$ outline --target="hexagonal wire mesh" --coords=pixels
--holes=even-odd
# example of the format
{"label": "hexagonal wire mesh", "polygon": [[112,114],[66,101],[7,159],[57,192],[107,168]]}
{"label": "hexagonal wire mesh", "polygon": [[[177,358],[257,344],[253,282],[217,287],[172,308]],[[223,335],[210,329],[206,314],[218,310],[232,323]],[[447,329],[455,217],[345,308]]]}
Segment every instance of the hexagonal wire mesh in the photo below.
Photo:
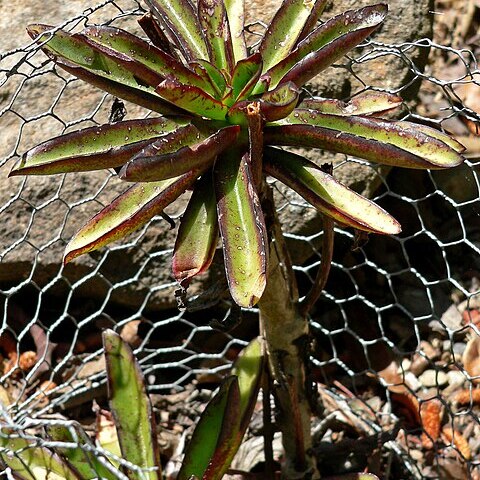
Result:
{"label": "hexagonal wire mesh", "polygon": [[[357,66],[384,57],[398,57],[411,69],[410,81],[394,92],[400,94],[421,83],[418,103],[411,103],[404,113],[404,118],[450,130],[468,144],[466,165],[447,172],[389,171],[349,157],[336,162],[335,173],[353,162],[375,173],[375,200],[402,222],[403,233],[393,238],[377,237],[364,244],[349,231],[337,227],[334,261],[327,287],[311,315],[313,346],[311,369],[327,412],[323,419],[314,424],[318,458],[336,458],[335,466],[366,467],[382,473],[382,478],[478,478],[479,427],[477,378],[480,371],[480,242],[477,114],[461,92],[478,87],[478,70],[474,52],[423,41],[391,45],[370,41],[364,44],[360,55],[346,60],[336,68],[346,68],[367,88],[355,72]],[[12,163],[29,147],[62,132],[109,121],[113,98],[85,85],[54,66],[33,44],[0,55],[2,147],[1,154],[0,300],[2,320],[0,331],[0,422],[23,434],[37,433],[44,425],[78,418],[90,428],[92,399],[104,404],[106,387],[100,339],[101,329],[112,326],[134,345],[152,392],[166,404],[175,391],[190,391],[190,408],[195,402],[191,392],[215,386],[238,350],[257,333],[256,311],[244,312],[244,321],[228,333],[211,329],[212,321],[225,317],[229,306],[217,300],[225,287],[218,267],[191,291],[193,299],[187,310],[177,310],[174,295],[176,287],[169,273],[172,237],[164,220],[158,217],[132,238],[65,267],[60,264],[63,249],[74,229],[121,189],[112,173],[5,180]],[[291,247],[301,294],[306,294],[321,261],[321,224],[312,207],[274,183],[280,216],[285,219],[285,235]],[[144,7],[135,1],[107,1],[61,24],[66,29],[80,29],[85,22],[132,26]],[[416,53],[429,50],[434,61],[422,72],[411,59]],[[177,428],[187,431],[193,419],[171,411],[166,426],[177,420]],[[303,230],[294,228],[288,218],[308,218]],[[127,104],[129,117],[148,114]],[[169,212],[174,221],[182,212],[182,206]],[[438,66],[454,65],[444,77]],[[207,294],[194,296],[206,288]]]}

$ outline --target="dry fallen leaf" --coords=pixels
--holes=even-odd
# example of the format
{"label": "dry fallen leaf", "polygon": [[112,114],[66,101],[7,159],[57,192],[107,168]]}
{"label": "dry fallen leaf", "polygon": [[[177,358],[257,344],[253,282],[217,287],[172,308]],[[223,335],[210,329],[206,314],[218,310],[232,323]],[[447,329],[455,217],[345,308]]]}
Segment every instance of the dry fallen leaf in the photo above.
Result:
{"label": "dry fallen leaf", "polygon": [[442,411],[442,403],[437,399],[432,399],[422,403],[420,407],[420,414],[423,430],[421,438],[422,444],[426,449],[431,449],[440,436]]}
{"label": "dry fallen leaf", "polygon": [[464,458],[468,461],[471,457],[471,451],[467,439],[457,431],[453,431],[451,427],[444,427],[442,431],[442,436],[446,443],[452,443]]}

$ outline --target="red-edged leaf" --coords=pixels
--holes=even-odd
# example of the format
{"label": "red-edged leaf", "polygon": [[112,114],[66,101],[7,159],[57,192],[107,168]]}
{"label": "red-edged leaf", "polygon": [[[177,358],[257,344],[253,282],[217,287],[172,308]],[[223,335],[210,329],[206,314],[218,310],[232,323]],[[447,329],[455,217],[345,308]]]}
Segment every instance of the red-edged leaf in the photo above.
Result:
{"label": "red-edged leaf", "polygon": [[138,37],[118,28],[109,26],[91,26],[83,30],[78,36],[84,36],[94,48],[96,43],[98,48],[103,47],[103,52],[113,57],[120,63],[131,70],[151,86],[155,87],[163,80],[168,77],[182,83],[199,87],[207,90],[211,88],[209,83],[171,56],[160,49],[151,45]]}
{"label": "red-edged leaf", "polygon": [[210,463],[217,450],[220,437],[225,438],[232,437],[238,431],[240,420],[238,413],[240,397],[237,377],[231,376],[224,380],[219,391],[208,404],[201,416],[186,450],[184,459],[176,480],[188,480],[193,476],[206,480],[211,480],[215,478],[211,474],[205,475],[208,468],[212,467]]}
{"label": "red-edged leaf", "polygon": [[[148,182],[161,180],[181,175],[192,169],[205,168],[211,166],[216,156],[232,145],[240,134],[240,126],[235,125],[223,128],[201,141],[197,141],[200,137],[200,131],[194,128],[175,138],[171,134],[152,144],[138,154],[122,168],[119,175],[122,180]],[[191,143],[191,146],[181,146],[186,143]]]}
{"label": "red-edged leaf", "polygon": [[235,302],[241,307],[250,307],[257,303],[263,293],[266,283],[267,256],[268,242],[263,215],[256,190],[247,160],[239,150],[231,150],[218,158],[215,168],[215,186],[217,197],[218,217],[224,253],[224,257],[228,283],[231,294]]}
{"label": "red-edged leaf", "polygon": [[197,87],[180,84],[172,80],[167,79],[157,86],[156,91],[162,98],[187,111],[197,115],[217,120],[225,120],[228,107],[205,92]]}
{"label": "red-edged leaf", "polygon": [[190,0],[146,0],[147,5],[160,23],[168,32],[184,55],[187,61],[199,59],[208,60],[208,53],[197,15]]}
{"label": "red-edged leaf", "polygon": [[265,132],[267,144],[316,147],[347,154],[389,165],[412,168],[446,168],[458,165],[463,162],[463,157],[456,151],[439,139],[426,134],[423,128],[417,129],[415,124],[406,122],[398,123],[370,117],[353,116],[349,117],[319,113],[312,110],[295,109],[292,115],[283,121],[284,125],[275,127],[266,127]]}
{"label": "red-edged leaf", "polygon": [[218,239],[218,227],[216,207],[216,199],[211,176],[207,172],[196,184],[192,195],[184,214],[181,219],[173,253],[172,265],[174,277],[185,289],[194,276],[207,270],[212,262]]}
{"label": "red-edged leaf", "polygon": [[152,218],[159,213],[187,189],[192,186],[198,176],[204,172],[196,170],[187,173],[180,177],[169,179],[165,181],[134,185],[115,199],[82,227],[74,236],[66,247],[64,261],[66,263],[83,254],[100,248],[116,240],[123,238],[144,225]]}
{"label": "red-edged leaf", "polygon": [[162,50],[178,60],[178,56],[175,51],[172,47],[172,43],[170,42],[162,29],[151,13],[152,12],[148,12],[137,20],[140,26],[154,46]]}
{"label": "red-edged leaf", "polygon": [[[383,21],[387,13],[387,5],[379,4],[352,11],[348,11],[329,20],[316,29],[302,41],[298,45],[289,55],[266,72],[264,76],[270,79],[270,86],[272,87],[284,82],[292,81],[299,87],[303,86],[306,82],[339,59],[370,35]],[[255,94],[259,87],[255,87]]]}
{"label": "red-edged leaf", "polygon": [[233,70],[234,56],[227,15],[223,0],[198,0],[198,13],[200,24],[203,29],[205,39],[211,63],[215,65],[220,70],[224,70],[230,72]]}
{"label": "red-edged leaf", "polygon": [[317,23],[321,16],[326,5],[328,0],[316,0],[313,8],[304,26],[304,27],[297,40],[296,45],[313,31],[317,25]]}
{"label": "red-edged leaf", "polygon": [[49,140],[26,152],[12,170],[9,175],[24,175],[53,174],[78,171],[88,171],[121,166],[134,155],[157,138],[175,130],[188,122],[188,120],[177,118],[168,119],[164,117],[157,118],[132,120],[96,127],[92,127],[69,133]]}
{"label": "red-edged leaf", "polygon": [[296,154],[276,149],[266,148],[264,154],[264,167],[266,172],[278,179],[294,190],[321,212],[346,225],[369,232],[388,234],[396,234],[401,231],[399,223],[390,215],[376,204],[336,181],[332,176],[324,172],[315,164]]}
{"label": "red-edged leaf", "polygon": [[401,97],[383,92],[367,91],[353,97],[347,102],[339,100],[317,97],[306,99],[298,106],[302,109],[311,109],[323,113],[346,116],[359,115],[370,115],[374,114],[376,116],[396,108],[402,104],[403,100]]}
{"label": "red-edged leaf", "polygon": [[47,42],[40,48],[62,68],[73,75],[107,92],[119,97],[150,109],[159,113],[170,114],[182,113],[182,110],[164,101],[157,95],[152,87],[147,86],[137,79],[135,74],[108,56],[89,45],[84,38],[74,36],[60,30],[53,32],[52,26],[36,24],[28,26],[27,30],[30,36],[39,42]]}
{"label": "red-edged leaf", "polygon": [[299,91],[295,84],[291,82],[283,84],[273,90],[266,93],[260,98],[260,108],[263,116],[267,122],[279,120],[288,116],[294,109],[297,103],[299,96]]}
{"label": "red-edged leaf", "polygon": [[114,331],[107,329],[102,334],[107,371],[109,404],[114,418],[119,442],[123,458],[142,469],[144,471],[128,470],[128,475],[131,480],[161,480],[162,476],[159,450],[156,435],[156,426],[155,417],[152,406],[146,391],[145,381],[140,367],[127,343]]}
{"label": "red-edged leaf", "polygon": [[216,67],[209,62],[205,60],[198,60],[194,62],[190,62],[190,67],[194,69],[198,73],[202,75],[206,74],[209,78],[217,94],[214,98],[222,98],[227,86],[227,82],[223,73]]}
{"label": "red-edged leaf", "polygon": [[295,45],[306,24],[315,4],[315,1],[295,0],[284,0],[281,6],[277,11],[267,29],[258,48],[263,60],[263,71],[265,72],[287,56]]}
{"label": "red-edged leaf", "polygon": [[239,61],[236,65],[232,75],[232,79],[231,83],[232,87],[232,99],[238,101],[246,100],[253,90],[259,79],[262,69],[262,59],[260,54],[256,53]]}

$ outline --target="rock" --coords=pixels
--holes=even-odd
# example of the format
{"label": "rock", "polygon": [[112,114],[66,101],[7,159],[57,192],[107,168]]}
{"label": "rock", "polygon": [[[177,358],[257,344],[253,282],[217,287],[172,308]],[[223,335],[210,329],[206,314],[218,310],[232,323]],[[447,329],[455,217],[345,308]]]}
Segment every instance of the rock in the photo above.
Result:
{"label": "rock", "polygon": [[441,321],[449,330],[456,331],[462,329],[462,316],[458,309],[456,305],[452,304],[441,316]]}
{"label": "rock", "polygon": [[442,371],[437,371],[432,369],[428,369],[421,374],[418,379],[422,386],[426,388],[433,387],[441,387],[445,386],[448,382],[448,377],[446,373]]}
{"label": "rock", "polygon": [[[20,62],[24,52],[20,50],[2,58],[2,70],[17,65],[15,71],[2,86],[0,101],[0,124],[3,142],[0,147],[0,198],[2,221],[0,228],[0,285],[8,289],[23,284],[33,285],[45,295],[64,296],[72,290],[74,299],[88,298],[138,309],[143,304],[154,310],[176,307],[174,293],[176,286],[170,274],[170,254],[175,234],[163,220],[155,220],[146,233],[134,235],[129,241],[80,258],[63,268],[61,262],[65,245],[73,233],[103,205],[107,204],[127,186],[104,172],[48,177],[7,179],[7,174],[15,160],[26,150],[38,143],[69,130],[73,130],[108,121],[112,98],[60,71],[55,75],[51,62],[45,65],[45,56],[41,53],[31,56],[28,63]],[[93,10],[90,1],[62,2],[47,0],[43,2],[0,2],[0,25],[8,35],[2,35],[0,51],[8,51],[31,43],[24,27],[33,22],[42,22],[54,25],[66,24],[68,28],[82,28],[81,15],[85,11],[91,23],[102,23],[120,14],[112,3]],[[390,14],[375,39],[387,43],[401,43],[431,35],[430,0],[393,0],[389,2]],[[369,85],[395,89],[406,83],[410,75],[408,65],[393,54],[351,66],[355,74]],[[299,197],[281,186],[281,194],[290,201],[280,214],[286,232],[297,235],[318,234],[322,220],[313,208],[300,213],[294,203]],[[345,68],[330,68],[327,73],[313,82],[312,91],[344,98],[364,87]],[[338,178],[362,193],[372,195],[380,180],[375,170],[369,167],[348,163],[335,170]],[[263,20],[268,21],[280,4],[281,0],[262,2],[247,1],[246,13],[249,21]],[[329,4],[322,20],[347,9],[369,4],[370,0],[336,0],[333,7]],[[294,262],[302,263],[315,252],[307,243],[291,240]],[[125,16],[114,23],[131,31],[139,31],[133,16]],[[418,49],[411,55],[420,71],[425,64],[424,49]],[[143,110],[127,104],[128,119],[144,115]],[[190,295],[203,289],[201,279],[191,286]],[[177,217],[185,205],[184,200],[169,213]],[[217,279],[222,275],[221,269],[215,268],[209,276]],[[315,159],[321,163],[325,157],[319,156]],[[356,58],[360,51],[351,54]]]}

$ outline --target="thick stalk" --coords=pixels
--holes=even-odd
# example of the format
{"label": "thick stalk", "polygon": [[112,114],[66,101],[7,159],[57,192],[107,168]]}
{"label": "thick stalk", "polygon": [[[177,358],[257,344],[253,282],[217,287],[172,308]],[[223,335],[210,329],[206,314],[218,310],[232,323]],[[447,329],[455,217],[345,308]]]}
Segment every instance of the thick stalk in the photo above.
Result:
{"label": "thick stalk", "polygon": [[285,460],[282,477],[289,480],[314,478],[316,470],[311,453],[311,410],[308,397],[306,367],[308,352],[308,323],[306,317],[301,315],[298,308],[298,294],[296,282],[291,265],[279,222],[276,216],[270,194],[270,198],[264,202],[271,236],[268,278],[266,289],[258,305],[260,310],[261,331],[266,341],[270,370],[273,381],[273,392],[278,410],[277,423],[282,433]]}

